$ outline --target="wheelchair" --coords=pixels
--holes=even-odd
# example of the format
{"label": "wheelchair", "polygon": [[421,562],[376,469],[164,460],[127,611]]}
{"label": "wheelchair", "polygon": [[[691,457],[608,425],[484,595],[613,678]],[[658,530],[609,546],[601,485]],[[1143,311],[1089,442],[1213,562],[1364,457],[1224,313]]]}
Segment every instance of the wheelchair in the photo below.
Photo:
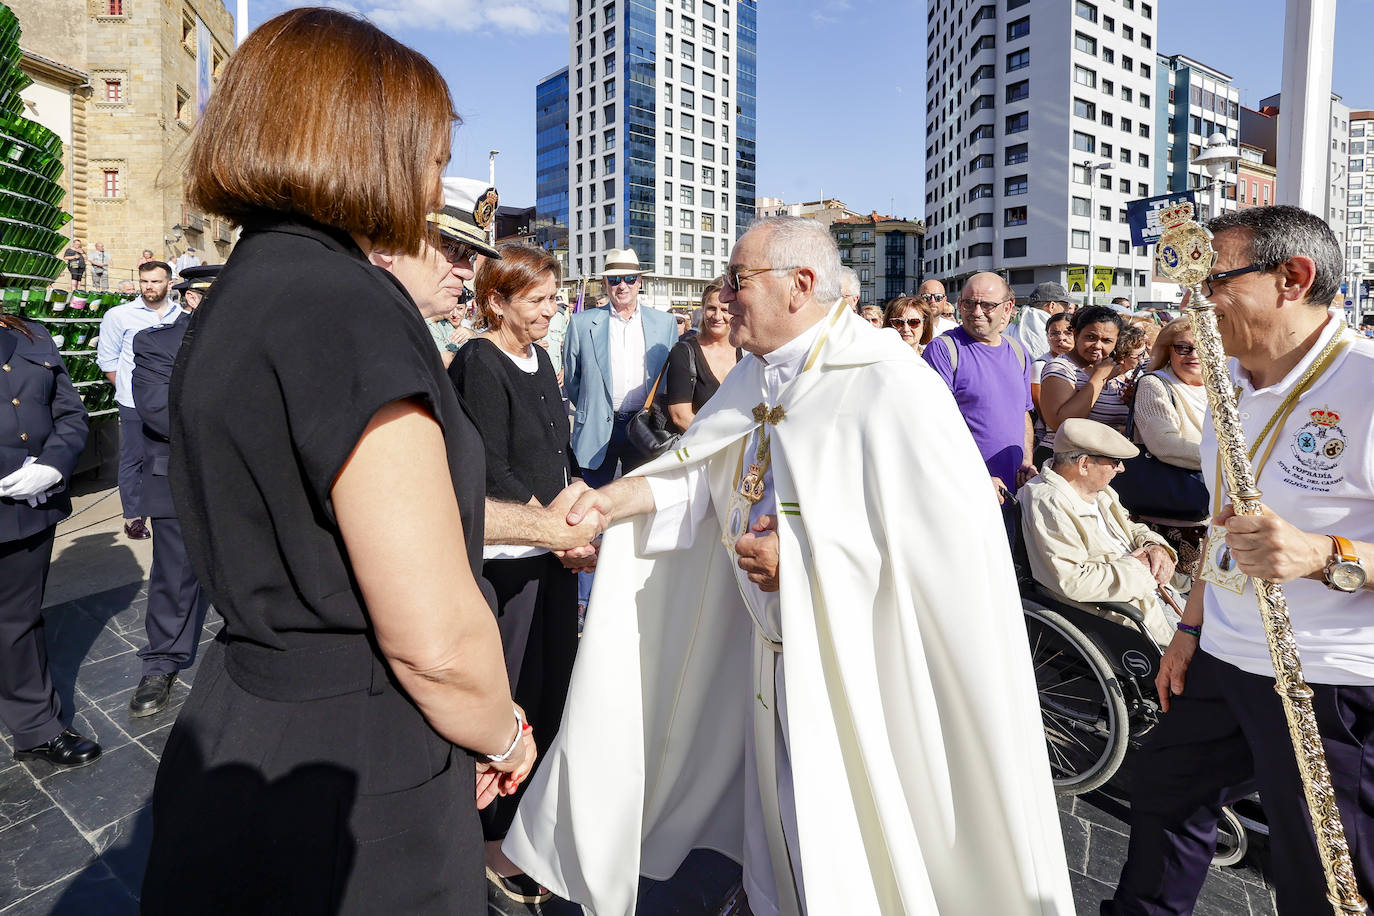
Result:
{"label": "wheelchair", "polygon": [[[1054,785],[1057,794],[1075,796],[1099,789],[1115,776],[1131,745],[1137,745],[1158,722],[1161,712],[1155,682],[1163,652],[1146,631],[1143,613],[1133,605],[1117,602],[1079,603],[1052,592],[1032,578],[1017,518],[1014,558]],[[1249,849],[1248,827],[1267,833],[1259,822],[1241,818],[1228,806],[1222,809],[1214,865],[1231,865],[1240,861]]]}

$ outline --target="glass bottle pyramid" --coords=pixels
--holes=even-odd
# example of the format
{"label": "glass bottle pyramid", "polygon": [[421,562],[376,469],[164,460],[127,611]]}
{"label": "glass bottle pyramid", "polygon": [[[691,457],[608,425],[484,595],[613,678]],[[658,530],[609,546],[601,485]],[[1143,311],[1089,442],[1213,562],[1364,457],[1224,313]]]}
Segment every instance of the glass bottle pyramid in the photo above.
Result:
{"label": "glass bottle pyramid", "polygon": [[0,287],[29,288],[50,285],[66,264],[58,255],[68,241],[59,231],[71,217],[59,207],[67,191],[58,180],[63,172],[63,142],[54,132],[23,116],[24,104],[19,93],[33,81],[20,69],[20,25],[16,15],[6,4],[0,2]]}

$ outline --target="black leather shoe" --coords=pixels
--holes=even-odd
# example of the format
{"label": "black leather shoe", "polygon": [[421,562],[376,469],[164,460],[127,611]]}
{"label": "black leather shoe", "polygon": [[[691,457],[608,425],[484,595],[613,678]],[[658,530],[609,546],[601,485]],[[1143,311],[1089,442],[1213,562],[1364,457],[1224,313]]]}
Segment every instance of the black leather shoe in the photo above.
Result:
{"label": "black leather shoe", "polygon": [[69,729],[65,729],[55,738],[34,748],[14,751],[15,760],[44,760],[55,766],[72,768],[86,765],[95,761],[101,754],[101,748],[97,743],[83,737]]}
{"label": "black leather shoe", "polygon": [[134,540],[142,540],[151,538],[151,533],[148,528],[145,521],[141,518],[126,521],[124,528],[124,532],[127,537]]}
{"label": "black leather shoe", "polygon": [[165,675],[149,675],[142,678],[131,699],[129,709],[130,717],[142,717],[155,714],[165,708],[169,701],[171,689],[178,675],[174,673]]}

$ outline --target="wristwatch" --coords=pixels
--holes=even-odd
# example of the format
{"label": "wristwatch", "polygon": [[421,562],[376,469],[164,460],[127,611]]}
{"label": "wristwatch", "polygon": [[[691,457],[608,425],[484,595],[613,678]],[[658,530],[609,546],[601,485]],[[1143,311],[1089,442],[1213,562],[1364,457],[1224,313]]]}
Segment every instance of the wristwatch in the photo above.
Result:
{"label": "wristwatch", "polygon": [[1333,544],[1334,552],[1324,571],[1324,581],[1328,588],[1352,594],[1364,587],[1367,581],[1367,573],[1349,540],[1340,536],[1328,535]]}

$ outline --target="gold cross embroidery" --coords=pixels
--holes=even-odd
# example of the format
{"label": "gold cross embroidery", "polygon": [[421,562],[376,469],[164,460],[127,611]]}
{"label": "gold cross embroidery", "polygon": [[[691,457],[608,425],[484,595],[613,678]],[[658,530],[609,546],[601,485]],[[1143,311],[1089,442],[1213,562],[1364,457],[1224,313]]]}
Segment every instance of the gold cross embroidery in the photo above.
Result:
{"label": "gold cross embroidery", "polygon": [[770,409],[761,401],[753,410],[753,418],[757,422],[776,426],[785,418],[786,414],[784,409],[780,404]]}

